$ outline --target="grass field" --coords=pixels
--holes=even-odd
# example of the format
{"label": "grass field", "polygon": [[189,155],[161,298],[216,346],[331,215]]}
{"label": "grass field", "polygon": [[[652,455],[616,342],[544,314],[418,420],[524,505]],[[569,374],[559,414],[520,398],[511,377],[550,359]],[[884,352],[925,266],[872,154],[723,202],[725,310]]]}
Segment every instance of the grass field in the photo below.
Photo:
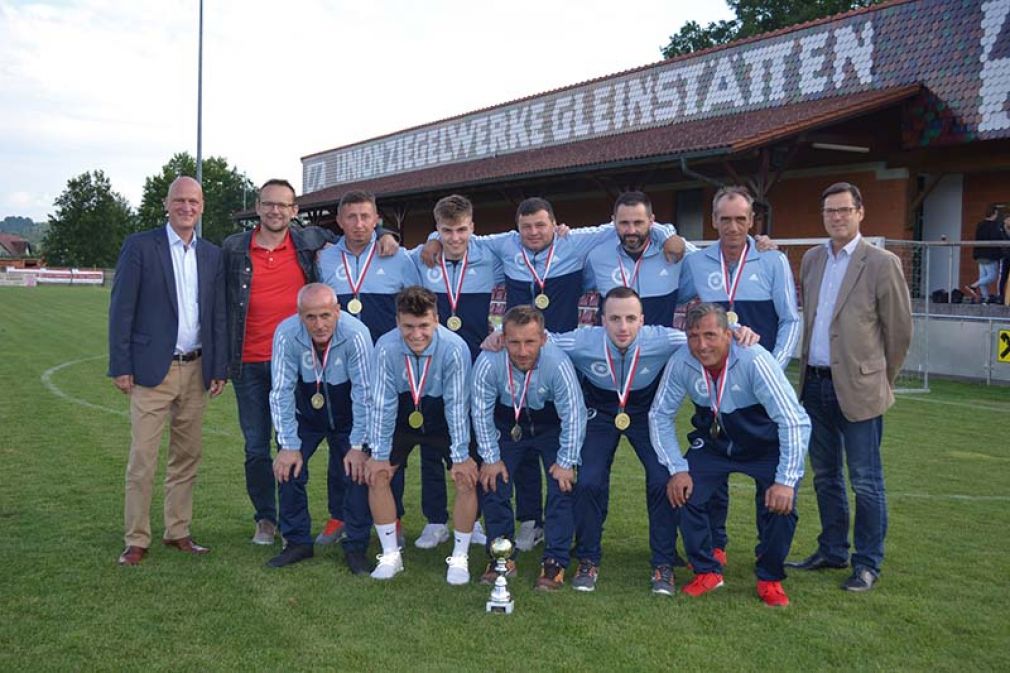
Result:
{"label": "grass field", "polygon": [[[884,454],[892,517],[884,573],[876,590],[860,596],[838,590],[846,572],[793,573],[785,585],[793,602],[786,610],[767,609],[755,597],[752,569],[753,499],[746,480],[733,480],[727,587],[700,600],[655,598],[648,592],[648,556],[642,472],[628,446],[618,452],[599,588],[593,595],[571,591],[545,596],[532,592],[539,559],[520,557],[520,577],[511,582],[517,610],[510,618],[484,614],[487,587],[448,587],[443,580],[448,545],[426,553],[407,545],[405,574],[383,585],[347,574],[338,549],[317,550],[316,559],[277,572],[262,565],[275,550],[251,546],[252,514],[244,490],[242,445],[231,391],[211,402],[206,418],[205,456],[196,493],[195,538],[214,549],[208,557],[193,559],[157,546],[140,568],[121,569],[114,562],[122,547],[123,482],[129,434],[125,400],[105,377],[107,290],[92,288],[1,288],[0,295],[0,453],[6,466],[0,485],[0,563],[5,577],[0,595],[0,670],[419,670],[533,671],[544,670],[1010,670],[1010,391],[936,381],[930,394],[902,398],[886,418]],[[811,552],[819,526],[809,477],[799,492],[800,521],[793,556]],[[312,511],[318,526],[325,514],[323,454],[313,460]],[[405,526],[410,541],[420,532],[416,468],[411,468]],[[160,535],[160,483],[155,492],[153,534]],[[470,568],[475,575],[483,561],[474,547]]]}

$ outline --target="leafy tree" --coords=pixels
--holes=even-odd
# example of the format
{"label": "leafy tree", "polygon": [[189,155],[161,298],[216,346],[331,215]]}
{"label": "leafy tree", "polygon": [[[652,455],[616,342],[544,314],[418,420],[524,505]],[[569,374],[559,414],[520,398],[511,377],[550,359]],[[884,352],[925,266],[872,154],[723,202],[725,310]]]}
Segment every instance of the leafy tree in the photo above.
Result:
{"label": "leafy tree", "polygon": [[686,22],[677,34],[672,36],[667,46],[660,49],[665,59],[674,57],[801,23],[878,3],[883,0],[727,0],[727,4],[736,14],[735,20],[712,22],[703,27],[695,21]]}
{"label": "leafy tree", "polygon": [[43,241],[47,263],[54,265],[82,267],[111,267],[115,264],[123,239],[135,230],[135,219],[130,206],[124,197],[113,191],[109,180],[102,170],[84,173],[68,181],[66,189],[54,201],[55,214],[50,215],[50,225]]}
{"label": "leafy tree", "polygon": [[[251,199],[256,192],[256,188],[247,176],[229,165],[224,157],[211,157],[204,160],[202,177],[205,203],[202,224],[202,234],[207,240],[219,244],[230,234],[240,229],[231,218],[231,214],[243,209],[247,198]],[[166,218],[164,203],[170,184],[179,176],[196,176],[195,160],[189,153],[178,153],[171,158],[158,174],[147,178],[144,185],[142,202],[138,212],[141,227],[145,229],[164,225]]]}

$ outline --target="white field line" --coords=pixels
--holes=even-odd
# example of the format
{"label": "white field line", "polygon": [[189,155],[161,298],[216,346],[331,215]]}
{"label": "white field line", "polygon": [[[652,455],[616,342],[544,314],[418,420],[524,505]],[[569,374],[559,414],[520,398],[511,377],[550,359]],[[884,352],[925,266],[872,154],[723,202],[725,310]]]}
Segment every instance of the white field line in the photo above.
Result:
{"label": "white field line", "polygon": [[[104,358],[103,354],[64,362],[48,369],[42,373],[40,380],[44,387],[56,396],[60,398],[83,407],[116,415],[128,419],[129,412],[119,409],[115,409],[94,403],[87,400],[70,395],[59,388],[53,381],[53,377],[57,372],[75,365]],[[203,432],[209,434],[231,437],[235,434],[213,428],[209,428],[205,426]]]}
{"label": "white field line", "polygon": [[1010,405],[996,406],[992,406],[980,403],[975,403],[941,400],[935,399],[927,396],[898,394],[897,399],[903,401],[909,401],[922,402],[982,411],[988,411],[1000,413],[1005,413],[1010,412]]}

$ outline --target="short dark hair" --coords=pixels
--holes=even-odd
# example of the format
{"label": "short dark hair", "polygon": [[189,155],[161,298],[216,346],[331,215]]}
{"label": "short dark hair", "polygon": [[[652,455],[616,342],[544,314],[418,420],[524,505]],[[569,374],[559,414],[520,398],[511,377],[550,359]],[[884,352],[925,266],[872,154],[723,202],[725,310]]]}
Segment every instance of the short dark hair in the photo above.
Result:
{"label": "short dark hair", "polygon": [[503,332],[506,325],[511,324],[518,326],[523,326],[532,323],[536,323],[542,332],[545,327],[545,321],[542,312],[538,309],[530,305],[517,305],[508,310],[503,317]]}
{"label": "short dark hair", "polygon": [[703,318],[709,315],[716,315],[718,324],[723,329],[729,329],[729,324],[727,314],[725,310],[721,305],[712,303],[699,303],[688,309],[685,321],[685,332],[697,326]]}
{"label": "short dark hair", "polygon": [[857,186],[847,182],[839,182],[831,185],[824,190],[821,195],[821,205],[823,205],[827,197],[835,194],[848,193],[852,196],[853,203],[858,208],[862,208],[863,204],[861,193]]}
{"label": "short dark hair", "polygon": [[353,190],[342,195],[339,203],[338,210],[347,205],[366,203],[371,203],[373,207],[377,210],[376,200],[374,195],[369,192],[357,190]]}
{"label": "short dark hair", "polygon": [[517,208],[516,217],[516,221],[523,216],[529,216],[541,211],[546,211],[553,222],[556,219],[552,205],[547,200],[540,197],[530,197],[522,201]]}
{"label": "short dark hair", "polygon": [[463,218],[472,217],[473,209],[471,201],[464,196],[457,194],[452,194],[441,199],[437,202],[433,210],[433,214],[436,222],[454,222]]}
{"label": "short dark hair", "polygon": [[423,286],[407,286],[396,295],[396,308],[397,314],[405,314],[419,317],[426,315],[429,311],[437,315],[437,300],[435,294]]}
{"label": "short dark hair", "polygon": [[605,315],[607,302],[612,299],[618,299],[635,298],[638,302],[640,307],[644,312],[644,308],[639,294],[633,289],[622,285],[618,285],[610,289],[605,295],[600,305],[600,313]]}
{"label": "short dark hair", "polygon": [[985,213],[985,217],[988,218],[1001,219],[1002,214],[1002,210],[999,204],[990,204],[987,208]]}
{"label": "short dark hair", "polygon": [[652,204],[650,199],[644,192],[638,191],[628,191],[619,195],[614,204],[613,213],[615,216],[619,207],[624,206],[628,206],[633,207],[639,205],[644,205],[649,216],[653,214]]}
{"label": "short dark hair", "polygon": [[739,185],[726,185],[718,189],[713,198],[712,205],[712,211],[714,216],[720,202],[724,199],[737,197],[742,198],[746,201],[753,215],[754,209],[754,199],[747,188]]}
{"label": "short dark hair", "polygon": [[263,190],[269,187],[274,186],[283,187],[291,191],[292,197],[296,196],[295,188],[292,185],[288,180],[277,178],[272,178],[263,183],[259,189],[260,194]]}

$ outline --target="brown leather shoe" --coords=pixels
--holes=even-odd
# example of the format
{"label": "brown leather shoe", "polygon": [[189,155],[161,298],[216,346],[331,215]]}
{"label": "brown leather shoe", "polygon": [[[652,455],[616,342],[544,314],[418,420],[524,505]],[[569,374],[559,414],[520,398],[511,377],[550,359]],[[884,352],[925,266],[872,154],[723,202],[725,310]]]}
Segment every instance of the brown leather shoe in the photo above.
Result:
{"label": "brown leather shoe", "polygon": [[118,565],[123,566],[134,566],[139,565],[147,553],[148,549],[137,546],[127,546],[118,558]]}
{"label": "brown leather shoe", "polygon": [[195,555],[201,555],[209,553],[210,549],[195,543],[191,536],[175,540],[162,540],[165,546],[174,548],[180,551]]}

